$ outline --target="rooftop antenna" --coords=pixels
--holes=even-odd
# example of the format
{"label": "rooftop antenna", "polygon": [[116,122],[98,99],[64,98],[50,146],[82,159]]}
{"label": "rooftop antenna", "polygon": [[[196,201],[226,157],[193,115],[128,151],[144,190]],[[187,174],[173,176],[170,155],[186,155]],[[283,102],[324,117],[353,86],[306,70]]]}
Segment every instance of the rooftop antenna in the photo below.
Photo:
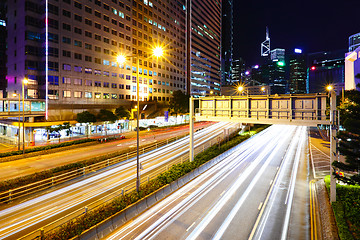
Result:
{"label": "rooftop antenna", "polygon": [[269,30],[267,26],[266,28],[266,37],[265,41],[261,43],[261,56],[269,56],[270,52],[270,43]]}

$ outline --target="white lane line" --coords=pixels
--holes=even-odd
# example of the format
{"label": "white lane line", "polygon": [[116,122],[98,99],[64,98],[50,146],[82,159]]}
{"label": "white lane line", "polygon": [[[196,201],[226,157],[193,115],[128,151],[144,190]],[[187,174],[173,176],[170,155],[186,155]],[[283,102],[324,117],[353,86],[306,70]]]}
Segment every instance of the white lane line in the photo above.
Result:
{"label": "white lane line", "polygon": [[[264,172],[266,171],[268,166],[275,156],[287,139],[283,137],[283,138],[277,141],[273,140],[274,144],[276,141],[276,146],[274,150],[273,151],[272,150],[270,155],[255,176],[239,200],[233,208],[220,227],[217,231],[215,235],[212,239],[214,240],[218,240],[222,239],[222,237],[226,230],[229,226],[231,222],[239,211],[240,208],[252,191],[255,186],[257,182],[261,177]],[[265,148],[263,152],[267,152]],[[281,135],[280,133],[279,136]]]}
{"label": "white lane line", "polygon": [[[168,212],[175,212],[175,208],[179,208],[183,206],[181,205],[187,204],[196,196],[196,192],[200,192],[200,190],[205,188],[205,185],[211,186],[210,192],[219,175],[220,177],[222,172],[226,173],[231,172],[226,168],[230,166],[230,170],[234,168],[228,163],[235,159],[234,154],[243,154],[247,156],[245,153],[249,150],[252,152],[252,148],[256,146],[258,150],[263,145],[259,146],[257,144],[253,144],[253,141],[257,141],[258,138],[268,142],[269,139],[263,137],[265,133],[270,131],[270,128],[253,137],[252,139],[241,144],[231,150],[220,156],[222,158],[232,158],[227,161],[220,161],[216,167],[211,168],[207,174],[200,175],[197,179],[191,182],[180,189],[173,194],[168,198],[153,207],[137,218],[124,228],[119,229],[115,234],[107,239],[121,239],[125,238],[134,231],[138,228],[145,222],[150,220],[150,218],[154,216],[156,212],[164,212],[162,206],[172,199],[177,198],[177,195],[181,196],[186,193],[189,189],[194,187],[199,182],[203,181],[203,179],[215,173],[216,175],[209,180],[204,184],[197,190],[189,195],[181,202],[176,206],[172,208],[168,211],[161,217],[163,218],[156,221],[149,227],[139,236],[137,236],[137,240],[145,237],[153,232],[153,229],[158,228],[159,224],[160,224],[174,214]],[[175,220],[174,216],[172,219]],[[241,163],[238,159],[237,161]]]}
{"label": "white lane line", "polygon": [[[277,169],[278,169],[277,175],[276,175],[274,184],[271,189],[267,197],[266,201],[269,201],[266,205],[267,207],[264,206],[262,211],[257,219],[249,238],[251,240],[254,238],[255,234],[256,234],[256,239],[261,239],[272,208],[274,204],[275,198],[277,195],[279,190],[278,186],[283,180],[285,173],[286,165],[288,165],[292,158],[295,151],[296,146],[298,145],[299,133],[299,128],[292,139],[281,164]],[[263,216],[262,218],[262,214],[264,214]]]}
{"label": "white lane line", "polygon": [[187,233],[195,223],[194,221],[186,230]]}
{"label": "white lane line", "polygon": [[[288,228],[290,220],[290,216],[293,200],[294,196],[295,186],[296,181],[295,180],[297,176],[298,167],[300,160],[301,155],[303,146],[306,139],[305,131],[303,130],[301,138],[299,141],[300,143],[300,145],[297,150],[296,155],[295,162],[292,174],[291,183],[291,187],[290,198],[287,205],[286,213],[284,222],[283,227],[281,240],[285,240],[287,237]],[[307,127],[302,127],[302,129],[306,128]]]}

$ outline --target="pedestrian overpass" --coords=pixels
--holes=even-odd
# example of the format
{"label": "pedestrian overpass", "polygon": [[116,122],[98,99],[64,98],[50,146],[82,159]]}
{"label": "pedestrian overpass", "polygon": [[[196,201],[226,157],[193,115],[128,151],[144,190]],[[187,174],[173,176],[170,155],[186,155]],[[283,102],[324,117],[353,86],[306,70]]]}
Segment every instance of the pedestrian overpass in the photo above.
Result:
{"label": "pedestrian overpass", "polygon": [[[329,95],[325,94],[281,95],[261,95],[239,96],[214,96],[198,98],[199,99],[190,98],[190,160],[194,159],[194,147],[193,142],[194,126],[193,128],[194,121],[221,121],[247,123],[262,124],[282,124],[304,126],[309,126],[328,125],[331,127],[330,136],[330,163],[337,159],[336,146],[336,135],[337,127],[339,122],[337,117],[336,102],[336,95],[334,91],[330,91]],[[331,174],[331,191],[330,198],[332,202],[336,200],[335,178]],[[198,101],[198,108],[194,110],[194,101]],[[330,108],[327,108],[327,99],[330,98]],[[329,164],[330,172],[333,172]]]}

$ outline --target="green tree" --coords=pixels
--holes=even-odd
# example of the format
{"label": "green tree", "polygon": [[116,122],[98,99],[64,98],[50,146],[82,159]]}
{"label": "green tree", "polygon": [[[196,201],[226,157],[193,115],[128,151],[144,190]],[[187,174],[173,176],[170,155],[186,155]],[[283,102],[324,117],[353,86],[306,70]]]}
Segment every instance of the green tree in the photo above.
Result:
{"label": "green tree", "polygon": [[117,108],[116,107],[115,114],[119,119],[129,119],[130,117],[130,112],[122,106],[121,106]]}
{"label": "green tree", "polygon": [[87,111],[83,111],[85,112],[78,113],[77,116],[77,122],[82,123],[92,123],[96,122],[96,116],[93,114]]}
{"label": "green tree", "polygon": [[109,122],[113,123],[114,122],[118,119],[117,117],[112,111],[101,109],[98,115],[97,114],[97,119],[104,122]]}
{"label": "green tree", "polygon": [[184,93],[180,90],[177,90],[173,92],[173,95],[170,101],[169,105],[169,110],[171,114],[176,114],[176,115],[180,114],[184,114],[189,112],[189,100],[190,96]]}
{"label": "green tree", "polygon": [[339,179],[350,184],[360,184],[360,118],[360,92],[355,90],[345,91],[345,97],[343,103],[342,101],[339,107],[340,113],[341,124],[344,130],[338,132],[339,144],[338,148],[341,154],[341,155],[345,156],[345,163],[335,161],[332,165],[341,170],[353,172],[358,173],[348,177],[339,178]]}
{"label": "green tree", "polygon": [[85,112],[78,113],[77,116],[77,122],[86,124],[85,125],[85,133],[88,138],[89,132],[89,124],[92,123],[96,122],[97,120],[95,115],[87,111],[83,111]]}

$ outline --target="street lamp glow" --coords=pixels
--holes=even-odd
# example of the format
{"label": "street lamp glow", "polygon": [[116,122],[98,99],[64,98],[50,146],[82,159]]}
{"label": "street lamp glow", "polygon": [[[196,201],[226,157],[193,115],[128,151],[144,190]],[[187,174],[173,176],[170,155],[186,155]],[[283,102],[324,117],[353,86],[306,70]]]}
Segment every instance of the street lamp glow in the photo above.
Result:
{"label": "street lamp glow", "polygon": [[127,58],[123,55],[118,55],[117,58],[117,62],[121,64],[125,63],[126,59]]}
{"label": "street lamp glow", "polygon": [[240,86],[236,89],[240,92],[242,92],[244,89],[244,87],[242,86]]}
{"label": "street lamp glow", "polygon": [[153,55],[157,57],[161,57],[163,54],[163,48],[159,46],[155,48],[154,47],[153,54]]}
{"label": "street lamp glow", "polygon": [[261,91],[265,92],[265,87],[261,87]]}
{"label": "street lamp glow", "polygon": [[27,78],[26,77],[23,81],[23,85],[24,83],[25,85],[29,83],[27,82],[29,82]]}
{"label": "street lamp glow", "polygon": [[333,86],[332,85],[328,85],[326,88],[327,92],[328,90],[329,92],[333,90]]}

